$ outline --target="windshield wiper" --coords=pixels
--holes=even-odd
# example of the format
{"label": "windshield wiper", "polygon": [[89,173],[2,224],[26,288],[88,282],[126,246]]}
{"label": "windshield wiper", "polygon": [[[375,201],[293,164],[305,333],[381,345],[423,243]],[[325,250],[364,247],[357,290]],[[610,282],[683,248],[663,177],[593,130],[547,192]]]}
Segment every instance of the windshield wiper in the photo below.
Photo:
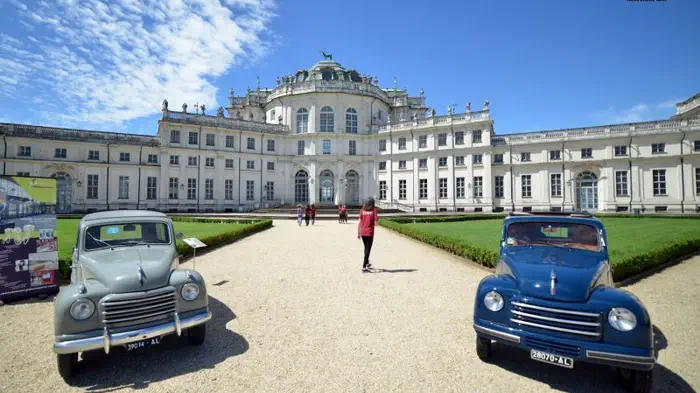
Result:
{"label": "windshield wiper", "polygon": [[86,234],[89,238],[98,243],[100,243],[107,247],[113,247],[112,245],[106,242],[96,238],[91,234],[86,232]]}
{"label": "windshield wiper", "polygon": [[144,241],[138,240],[126,240],[128,241],[121,242],[117,244],[113,245],[113,247],[126,246],[128,247],[140,245],[146,245],[150,247],[150,243]]}

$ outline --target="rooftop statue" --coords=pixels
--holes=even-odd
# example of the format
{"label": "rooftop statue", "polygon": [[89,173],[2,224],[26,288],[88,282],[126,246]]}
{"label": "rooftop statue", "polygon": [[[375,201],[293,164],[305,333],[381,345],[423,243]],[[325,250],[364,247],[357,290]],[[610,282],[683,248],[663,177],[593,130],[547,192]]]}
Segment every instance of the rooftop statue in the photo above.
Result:
{"label": "rooftop statue", "polygon": [[224,117],[224,109],[223,107],[219,107],[217,110],[217,117]]}
{"label": "rooftop statue", "polygon": [[471,110],[471,103],[472,102],[468,101],[465,106],[466,112],[470,112]]}
{"label": "rooftop statue", "polygon": [[435,117],[436,116],[436,112],[434,108],[431,108],[430,111],[431,117]]}
{"label": "rooftop statue", "polygon": [[234,89],[232,88],[230,88],[229,95],[229,97],[234,97]]}
{"label": "rooftop statue", "polygon": [[184,113],[188,112],[187,111],[187,104],[185,103],[183,103],[182,108]]}
{"label": "rooftop statue", "polygon": [[276,84],[279,85],[280,85],[281,81],[279,75],[276,79]]}
{"label": "rooftop statue", "polygon": [[168,103],[167,99],[164,99],[162,103],[162,109],[163,111],[167,111],[168,109]]}
{"label": "rooftop statue", "polygon": [[486,100],[484,102],[484,110],[489,110],[489,102],[490,101]]}
{"label": "rooftop statue", "polygon": [[332,60],[332,53],[323,51],[321,51],[322,54],[324,58],[324,60]]}
{"label": "rooftop statue", "polygon": [[420,91],[420,97],[424,97],[425,93],[423,88],[421,88]]}
{"label": "rooftop statue", "polygon": [[200,107],[201,111],[202,111],[202,115],[206,114],[205,113],[206,108],[204,104],[203,103]]}

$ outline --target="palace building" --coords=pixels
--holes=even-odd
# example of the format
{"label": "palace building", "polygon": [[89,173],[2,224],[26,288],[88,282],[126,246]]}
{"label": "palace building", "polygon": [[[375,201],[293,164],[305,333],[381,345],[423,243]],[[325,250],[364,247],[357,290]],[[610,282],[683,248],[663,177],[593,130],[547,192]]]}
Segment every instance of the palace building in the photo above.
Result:
{"label": "palace building", "polygon": [[[700,212],[700,94],[677,104],[677,114],[666,120],[500,135],[495,131],[488,101],[474,110],[468,102],[462,114],[452,106],[444,116],[427,107],[424,91],[413,97],[404,89],[380,87],[377,79],[346,68],[329,58],[296,73],[277,78],[274,88],[255,88],[238,97],[231,88],[228,106],[209,116],[203,106],[188,111],[186,103],[176,111],[165,100],[155,136],[0,123],[4,175],[56,177],[57,181],[57,213],[86,212],[110,209],[149,209],[170,212],[235,212],[303,203],[359,205],[366,197],[375,197],[380,207],[412,212],[458,211],[471,212],[577,210],[595,211]],[[13,190],[0,190],[10,196]]]}

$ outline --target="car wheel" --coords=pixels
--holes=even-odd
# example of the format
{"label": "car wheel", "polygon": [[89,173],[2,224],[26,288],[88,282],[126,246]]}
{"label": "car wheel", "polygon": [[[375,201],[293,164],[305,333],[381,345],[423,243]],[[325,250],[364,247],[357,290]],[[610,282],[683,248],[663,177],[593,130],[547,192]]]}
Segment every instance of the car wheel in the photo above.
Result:
{"label": "car wheel", "polygon": [[57,360],[58,370],[61,377],[66,381],[72,377],[77,371],[78,363],[78,353],[74,353],[70,354],[57,354]]}
{"label": "car wheel", "polygon": [[653,375],[653,370],[637,370],[618,368],[618,374],[625,388],[632,393],[648,393],[652,391]]}
{"label": "car wheel", "polygon": [[204,342],[206,334],[206,324],[202,324],[191,328],[187,330],[187,334],[190,344],[196,346],[200,345]]}
{"label": "car wheel", "polygon": [[491,355],[491,341],[490,339],[477,336],[476,341],[476,349],[478,357],[483,361],[487,361]]}

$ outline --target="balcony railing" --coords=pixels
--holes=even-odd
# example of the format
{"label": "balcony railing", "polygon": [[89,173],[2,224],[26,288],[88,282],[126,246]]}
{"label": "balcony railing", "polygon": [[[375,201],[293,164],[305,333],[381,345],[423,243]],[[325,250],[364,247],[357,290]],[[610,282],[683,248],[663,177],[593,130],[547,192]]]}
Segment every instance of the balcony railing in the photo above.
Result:
{"label": "balcony railing", "polygon": [[679,115],[687,112],[695,108],[700,106],[700,97],[697,97],[691,101],[677,106],[677,109],[676,114]]}
{"label": "balcony railing", "polygon": [[20,137],[53,140],[63,140],[115,144],[156,146],[160,145],[160,141],[158,137],[141,135],[109,132],[95,131],[49,127],[31,125],[0,123],[0,133],[4,133],[11,136]]}
{"label": "balcony railing", "polygon": [[284,134],[289,134],[289,128],[283,125],[268,124],[236,119],[215,116],[203,115],[188,113],[168,111],[163,111],[163,120],[192,124],[219,127],[228,128],[237,130],[259,132],[263,133]]}
{"label": "balcony railing", "polygon": [[481,121],[490,120],[489,110],[482,110],[473,112],[449,115],[437,116],[425,119],[420,119],[405,121],[379,127],[379,132],[384,132],[395,131],[435,126],[436,125],[455,125]]}
{"label": "balcony railing", "polygon": [[389,97],[385,91],[378,87],[367,83],[349,81],[335,80],[309,80],[304,82],[287,83],[277,86],[267,97],[267,103],[278,97],[289,95],[311,93],[315,92],[324,93],[339,93],[362,94],[378,98],[386,102],[394,102]]}

